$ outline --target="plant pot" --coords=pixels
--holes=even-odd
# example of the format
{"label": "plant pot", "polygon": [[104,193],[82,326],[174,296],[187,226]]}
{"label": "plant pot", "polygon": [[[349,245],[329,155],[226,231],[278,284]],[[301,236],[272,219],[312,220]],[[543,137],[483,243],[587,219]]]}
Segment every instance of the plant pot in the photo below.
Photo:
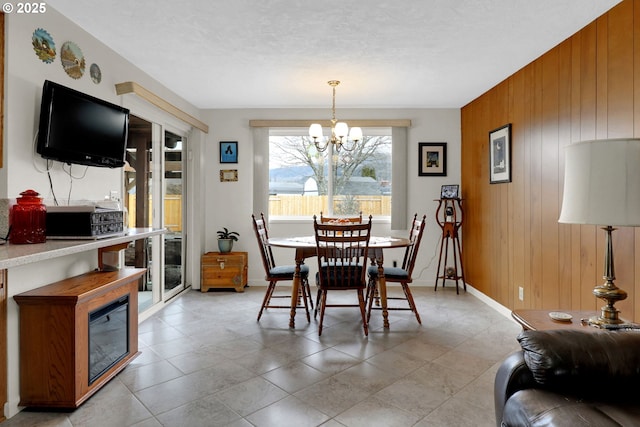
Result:
{"label": "plant pot", "polygon": [[218,244],[219,252],[222,253],[227,253],[232,251],[234,240],[232,239],[218,239]]}

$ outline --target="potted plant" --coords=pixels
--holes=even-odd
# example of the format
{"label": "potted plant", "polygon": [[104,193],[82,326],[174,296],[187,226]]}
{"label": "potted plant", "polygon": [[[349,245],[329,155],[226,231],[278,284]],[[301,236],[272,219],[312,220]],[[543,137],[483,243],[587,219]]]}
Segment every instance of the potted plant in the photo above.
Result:
{"label": "potted plant", "polygon": [[233,245],[233,241],[238,241],[239,233],[232,231],[230,232],[226,227],[221,230],[217,231],[218,239],[218,244],[219,252],[224,253],[231,252]]}

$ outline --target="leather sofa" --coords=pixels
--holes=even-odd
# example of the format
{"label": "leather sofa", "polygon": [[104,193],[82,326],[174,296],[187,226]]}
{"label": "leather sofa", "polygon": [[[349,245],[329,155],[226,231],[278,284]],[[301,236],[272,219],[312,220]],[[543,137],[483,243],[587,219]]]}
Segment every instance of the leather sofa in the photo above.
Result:
{"label": "leather sofa", "polygon": [[494,392],[496,423],[497,427],[526,426],[640,426],[640,331],[631,330],[619,331],[586,331],[562,329],[546,331],[524,331],[517,337],[522,349],[509,355],[501,364],[496,374]]}

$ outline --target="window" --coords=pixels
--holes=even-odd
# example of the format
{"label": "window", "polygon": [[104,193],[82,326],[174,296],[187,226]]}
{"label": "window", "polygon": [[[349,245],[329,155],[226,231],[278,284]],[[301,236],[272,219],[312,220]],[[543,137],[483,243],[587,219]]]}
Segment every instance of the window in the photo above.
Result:
{"label": "window", "polygon": [[271,128],[269,134],[269,202],[268,211],[270,217],[309,217],[322,211],[327,215],[349,215],[361,212],[366,216],[391,217],[392,161],[392,143],[391,128],[376,128],[362,129],[366,136],[350,152],[344,148],[338,152],[331,145],[325,152],[319,152],[310,137],[300,134],[307,129],[279,129]]}

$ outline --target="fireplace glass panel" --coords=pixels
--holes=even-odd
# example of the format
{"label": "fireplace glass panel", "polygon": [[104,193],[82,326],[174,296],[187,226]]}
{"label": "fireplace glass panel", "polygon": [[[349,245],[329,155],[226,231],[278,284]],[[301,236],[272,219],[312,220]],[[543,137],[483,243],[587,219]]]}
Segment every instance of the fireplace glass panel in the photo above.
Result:
{"label": "fireplace glass panel", "polygon": [[89,384],[91,384],[113,366],[129,354],[129,294],[89,313]]}

